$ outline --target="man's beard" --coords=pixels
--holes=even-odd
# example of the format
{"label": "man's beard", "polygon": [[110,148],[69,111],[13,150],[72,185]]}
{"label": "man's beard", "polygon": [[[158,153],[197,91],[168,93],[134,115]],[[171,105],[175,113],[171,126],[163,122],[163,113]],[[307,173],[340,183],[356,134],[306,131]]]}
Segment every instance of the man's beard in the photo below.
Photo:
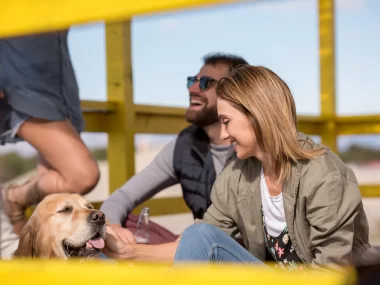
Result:
{"label": "man's beard", "polygon": [[217,111],[217,107],[208,107],[208,103],[207,100],[204,104],[203,108],[199,110],[193,110],[190,108],[187,109],[185,115],[185,119],[189,122],[198,126],[201,127],[207,126],[215,123],[219,121],[219,119]]}

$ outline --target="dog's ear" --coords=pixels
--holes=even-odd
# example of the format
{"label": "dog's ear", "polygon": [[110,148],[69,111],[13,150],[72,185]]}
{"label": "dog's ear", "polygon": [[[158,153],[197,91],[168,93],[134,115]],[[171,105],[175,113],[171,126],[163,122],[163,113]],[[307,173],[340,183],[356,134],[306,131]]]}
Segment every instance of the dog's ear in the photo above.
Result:
{"label": "dog's ear", "polygon": [[35,219],[31,218],[23,228],[21,231],[18,248],[17,249],[14,254],[14,257],[19,258],[32,258],[36,257],[37,252],[36,245],[36,237],[37,231]]}

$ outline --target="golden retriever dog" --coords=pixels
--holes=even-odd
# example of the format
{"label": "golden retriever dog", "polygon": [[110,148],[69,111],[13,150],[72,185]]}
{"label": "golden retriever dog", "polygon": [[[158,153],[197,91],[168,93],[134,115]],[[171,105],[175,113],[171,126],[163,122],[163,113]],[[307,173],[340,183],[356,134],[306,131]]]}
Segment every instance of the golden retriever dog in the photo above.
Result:
{"label": "golden retriever dog", "polygon": [[20,237],[18,249],[15,251],[14,258],[56,258],[60,259],[79,258],[84,259],[97,257],[104,246],[104,241],[106,233],[105,213],[93,209],[92,205],[85,199],[81,196],[76,194],[51,194],[44,198],[37,206],[34,212],[22,230]]}

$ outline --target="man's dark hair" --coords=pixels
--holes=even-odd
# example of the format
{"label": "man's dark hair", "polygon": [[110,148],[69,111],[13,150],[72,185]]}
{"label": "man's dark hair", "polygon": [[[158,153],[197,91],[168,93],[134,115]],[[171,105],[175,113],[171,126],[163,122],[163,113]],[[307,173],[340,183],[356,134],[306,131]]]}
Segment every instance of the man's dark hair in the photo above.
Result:
{"label": "man's dark hair", "polygon": [[207,55],[203,57],[204,64],[215,65],[220,64],[224,64],[229,66],[230,71],[236,67],[242,65],[249,64],[246,60],[239,56],[231,54],[219,53],[213,53],[211,54],[207,54]]}

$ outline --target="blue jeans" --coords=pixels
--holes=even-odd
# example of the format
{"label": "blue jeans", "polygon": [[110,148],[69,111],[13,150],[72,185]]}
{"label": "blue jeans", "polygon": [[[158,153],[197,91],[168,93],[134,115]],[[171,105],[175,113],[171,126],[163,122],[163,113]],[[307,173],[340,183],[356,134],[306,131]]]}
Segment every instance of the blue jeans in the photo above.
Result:
{"label": "blue jeans", "polygon": [[264,265],[265,264],[254,256],[228,235],[216,227],[208,224],[194,224],[187,228],[182,234],[181,239],[177,248],[174,261],[176,262],[212,262],[241,263],[246,264],[251,263]]}

